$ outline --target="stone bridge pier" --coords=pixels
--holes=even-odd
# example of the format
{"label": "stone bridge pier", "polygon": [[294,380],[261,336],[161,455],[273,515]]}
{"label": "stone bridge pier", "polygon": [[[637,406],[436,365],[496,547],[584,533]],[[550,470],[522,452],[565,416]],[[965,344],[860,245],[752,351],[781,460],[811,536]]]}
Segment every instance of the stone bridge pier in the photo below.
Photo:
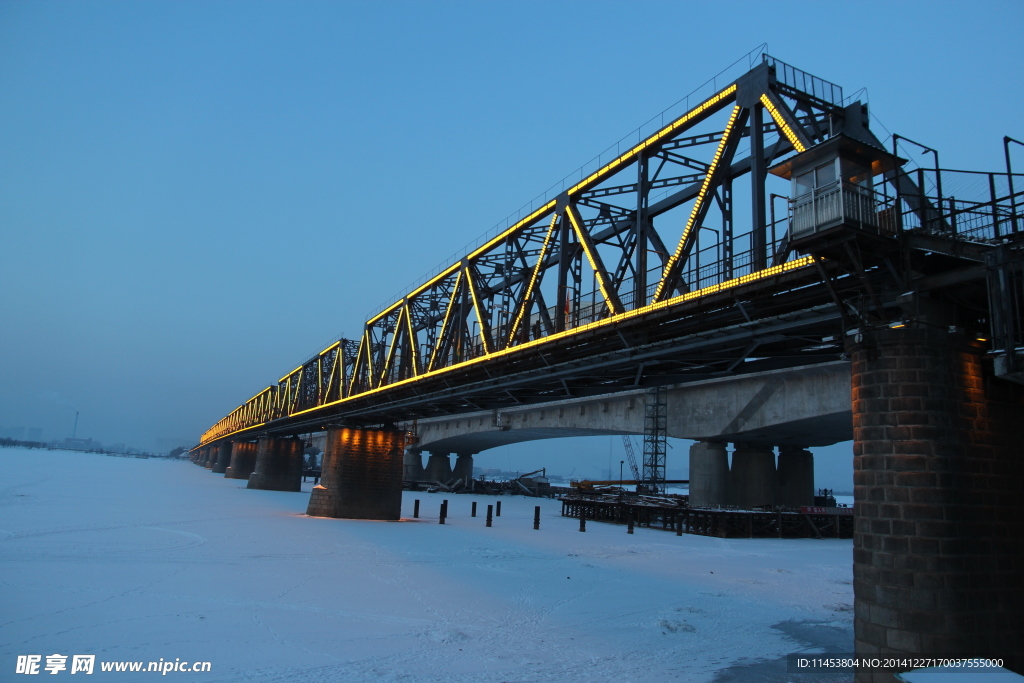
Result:
{"label": "stone bridge pier", "polygon": [[[937,656],[956,655],[1003,658],[1010,670],[1024,670],[1024,517],[1021,494],[1024,489],[1024,387],[995,377],[979,343],[948,331],[948,326],[908,327],[865,333],[851,345],[854,439],[855,517],[854,548],[855,636],[857,654],[899,653]],[[858,674],[859,682],[893,681],[890,675]]]}
{"label": "stone bridge pier", "polygon": [[211,469],[213,473],[224,474],[227,468],[230,464],[232,452],[232,443],[226,441],[215,447],[216,457],[215,461]]}
{"label": "stone bridge pier", "polygon": [[235,441],[231,443],[231,456],[229,465],[225,470],[225,478],[236,479],[243,479],[247,480],[255,469],[258,447],[258,442]]}
{"label": "stone bridge pier", "polygon": [[303,442],[297,438],[260,437],[258,444],[255,468],[248,480],[247,488],[256,489],[300,492],[303,467]]}
{"label": "stone bridge pier", "polygon": [[777,462],[774,449],[763,445],[740,443],[735,445],[731,469],[729,464],[727,444],[712,441],[694,443],[690,448],[689,501],[693,507],[714,507],[728,505],[750,508],[768,505],[782,505],[789,507],[812,505],[815,491],[813,454],[808,450],[795,446],[780,446]]}
{"label": "stone bridge pier", "polygon": [[307,508],[307,515],[324,517],[383,520],[396,520],[401,518],[403,463],[405,432],[395,429],[360,429],[344,427],[330,427],[327,432],[326,447],[324,451],[320,484],[314,487]]}

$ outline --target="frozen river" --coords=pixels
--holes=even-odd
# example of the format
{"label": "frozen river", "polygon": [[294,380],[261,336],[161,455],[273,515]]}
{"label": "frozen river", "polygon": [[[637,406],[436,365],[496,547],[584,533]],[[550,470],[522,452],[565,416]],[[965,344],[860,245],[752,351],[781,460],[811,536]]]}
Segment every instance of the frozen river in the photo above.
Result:
{"label": "frozen river", "polygon": [[[501,517],[486,529],[482,512],[495,498],[406,492],[403,514],[411,518],[413,499],[421,499],[422,519],[388,523],[305,518],[310,483],[299,493],[256,491],[183,461],[129,459],[73,452],[0,449],[0,680],[33,679],[15,675],[18,656],[39,655],[44,680],[79,680],[70,670],[73,654],[95,655],[95,674],[83,680],[149,680],[161,674],[102,673],[102,662],[210,662],[210,672],[169,672],[167,680],[319,682],[336,681],[755,681],[844,680],[786,675],[784,656],[792,652],[852,652],[851,540],[714,539],[638,528],[633,536],[620,526],[590,523],[582,534],[575,519],[561,518],[559,501],[504,497]],[[68,656],[67,669],[51,677],[43,668],[51,654]],[[447,524],[436,524],[441,499],[450,500]],[[541,531],[532,529],[533,505],[542,506]],[[479,503],[480,517],[468,516],[473,500]]]}

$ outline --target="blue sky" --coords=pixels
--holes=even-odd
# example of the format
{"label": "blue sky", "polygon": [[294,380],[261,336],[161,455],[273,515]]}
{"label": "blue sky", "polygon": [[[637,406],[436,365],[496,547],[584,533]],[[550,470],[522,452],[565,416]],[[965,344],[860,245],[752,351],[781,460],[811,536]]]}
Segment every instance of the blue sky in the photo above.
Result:
{"label": "blue sky", "polygon": [[[1024,4],[1017,2],[702,3],[680,2],[1,2],[0,10],[0,330],[0,426],[42,427],[46,438],[69,436],[75,408],[81,412],[79,435],[153,448],[155,438],[191,438],[336,336],[357,333],[367,314],[547,188],[762,42],[775,57],[855,91],[865,86],[877,134],[894,131],[939,149],[945,168],[1002,169],[1002,135],[1024,139],[1019,36]],[[479,464],[522,468],[607,459],[608,438],[519,448],[478,458]],[[845,478],[848,448],[834,454],[837,481]]]}

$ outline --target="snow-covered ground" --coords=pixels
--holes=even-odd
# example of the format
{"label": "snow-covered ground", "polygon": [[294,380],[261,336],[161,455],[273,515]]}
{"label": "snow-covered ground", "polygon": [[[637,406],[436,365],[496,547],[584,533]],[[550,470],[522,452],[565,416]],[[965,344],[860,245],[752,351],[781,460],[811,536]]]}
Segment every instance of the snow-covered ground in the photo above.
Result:
{"label": "snow-covered ground", "polygon": [[[559,501],[504,497],[501,517],[486,529],[483,512],[495,498],[421,493],[405,494],[403,514],[411,518],[413,499],[421,499],[422,519],[389,523],[305,518],[310,483],[299,493],[256,491],[183,461],[129,459],[81,453],[0,449],[0,680],[33,680],[15,674],[17,655],[52,655],[96,654],[96,673],[84,680],[149,680],[160,674],[100,673],[102,661],[210,661],[210,673],[167,673],[174,680],[323,682],[332,681],[752,681],[851,680],[849,675],[830,678],[785,674],[787,652],[852,652],[851,542],[847,540],[716,539],[643,529],[630,536],[622,526],[590,523],[582,534],[575,519],[561,518]],[[436,523],[442,498],[450,500],[447,525]],[[533,505],[542,505],[541,531],[532,530]],[[473,500],[479,503],[479,517],[468,516]]]}

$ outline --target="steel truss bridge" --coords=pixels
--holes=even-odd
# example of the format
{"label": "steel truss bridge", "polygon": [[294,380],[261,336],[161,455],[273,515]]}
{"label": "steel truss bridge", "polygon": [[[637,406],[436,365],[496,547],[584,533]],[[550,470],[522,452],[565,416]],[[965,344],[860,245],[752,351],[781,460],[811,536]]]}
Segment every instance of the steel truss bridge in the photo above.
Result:
{"label": "steel truss bridge", "polygon": [[[839,87],[764,54],[762,63],[579,181],[367,321],[359,339],[340,339],[229,413],[202,435],[200,446],[228,439],[311,432],[332,424],[365,426],[599,394],[843,358],[845,337],[871,327],[902,325],[923,315],[929,300],[951,302],[957,314],[951,324],[988,341],[1002,374],[1019,378],[1018,347],[1022,347],[1022,224],[1018,211],[1024,178],[1010,174],[903,168],[905,161],[887,153],[869,127],[866,105],[846,101]],[[839,137],[891,162],[873,167],[874,183],[822,178],[801,200],[791,200],[790,183],[772,174],[786,171],[787,160]],[[857,238],[841,235],[801,246],[795,237],[808,220],[819,221],[831,211],[857,227]]]}

